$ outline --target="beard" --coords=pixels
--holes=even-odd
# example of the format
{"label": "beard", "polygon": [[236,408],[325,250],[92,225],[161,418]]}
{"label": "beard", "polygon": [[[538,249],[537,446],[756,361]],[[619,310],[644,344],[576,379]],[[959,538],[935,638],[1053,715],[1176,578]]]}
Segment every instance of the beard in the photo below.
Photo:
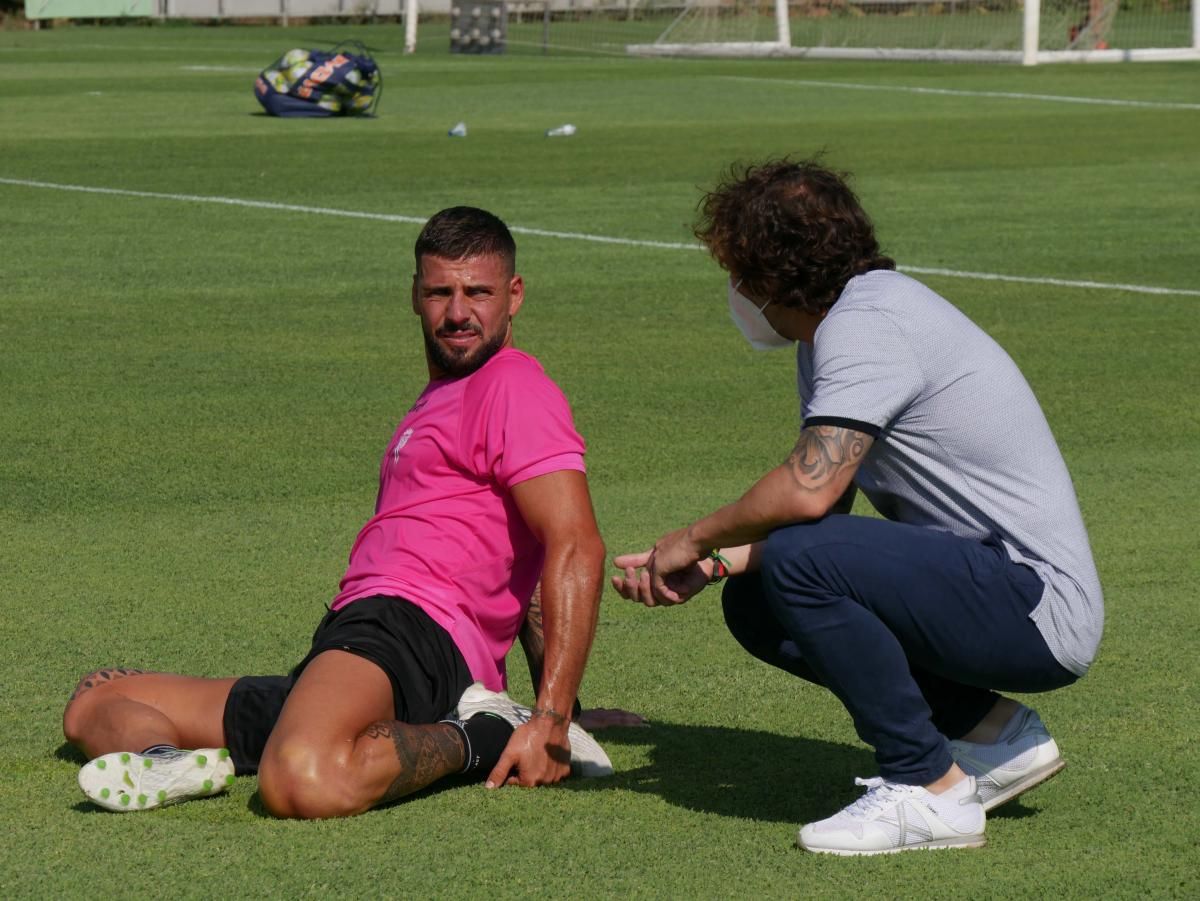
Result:
{"label": "beard", "polygon": [[473,349],[465,349],[449,348],[438,342],[434,334],[423,328],[423,333],[427,355],[434,367],[444,373],[444,377],[459,378],[472,374],[481,367],[502,348],[506,337],[506,330],[502,330]]}

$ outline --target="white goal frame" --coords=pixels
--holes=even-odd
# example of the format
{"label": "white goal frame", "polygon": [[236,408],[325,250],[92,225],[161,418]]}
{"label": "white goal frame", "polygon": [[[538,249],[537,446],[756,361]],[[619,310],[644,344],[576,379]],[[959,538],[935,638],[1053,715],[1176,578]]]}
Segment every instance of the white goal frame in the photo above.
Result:
{"label": "white goal frame", "polygon": [[1040,50],[1041,0],[1025,0],[1023,15],[1022,46],[1021,50],[972,50],[968,49],[859,47],[796,47],[792,42],[787,0],[774,0],[776,39],[772,41],[693,43],[664,43],[630,45],[626,48],[629,55],[718,58],[779,57],[823,59],[966,61],[1014,63],[1030,66],[1044,63],[1085,62],[1200,61],[1200,0],[1191,1],[1191,47]]}

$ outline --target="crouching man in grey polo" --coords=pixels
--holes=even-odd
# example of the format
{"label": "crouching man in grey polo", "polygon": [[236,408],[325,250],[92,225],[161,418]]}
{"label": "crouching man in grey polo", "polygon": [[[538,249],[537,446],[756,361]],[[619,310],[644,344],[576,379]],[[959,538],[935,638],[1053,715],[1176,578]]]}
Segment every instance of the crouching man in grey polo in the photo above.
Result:
{"label": "crouching man in grey polo", "polygon": [[[894,262],[881,253],[870,221],[842,177],[813,162],[781,161],[737,170],[704,200],[697,234],[730,276],[729,301],[734,322],[756,348],[796,346],[803,427],[791,455],[732,503],[660,539],[651,550],[617,557],[614,587],[625,597],[650,606],[681,603],[728,574],[723,600],[726,623],[750,654],[832,691],[850,712],[859,737],[874,748],[880,775],[858,781],[866,793],[842,811],[800,829],[799,844],[810,851],[847,855],[984,844],[985,813],[1056,774],[1065,762],[1036,712],[996,692],[1040,692],[1067,686],[1086,672],[1100,641],[1104,614],[1101,589],[1070,477],[1038,402],[1010,356],[957,309],[926,286],[894,271]],[[847,515],[860,488],[884,519]]]}

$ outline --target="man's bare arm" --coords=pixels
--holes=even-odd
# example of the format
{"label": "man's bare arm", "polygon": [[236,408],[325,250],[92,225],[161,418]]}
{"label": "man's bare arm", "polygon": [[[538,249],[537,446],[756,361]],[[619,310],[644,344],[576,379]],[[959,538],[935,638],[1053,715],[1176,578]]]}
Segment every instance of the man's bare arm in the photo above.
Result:
{"label": "man's bare arm", "polygon": [[850,493],[849,504],[853,502],[853,476],[873,443],[871,435],[839,426],[821,425],[804,428],[785,462],[766,474],[737,501],[718,510],[689,527],[688,535],[698,548],[734,547],[759,541],[776,528],[793,523],[818,519],[836,510]]}
{"label": "man's bare arm", "polygon": [[[526,619],[519,634],[535,693],[539,690],[541,685],[545,646],[540,595],[540,583],[534,592]],[[640,714],[620,708],[583,708],[577,696],[573,706],[572,717],[583,728],[588,731],[617,727],[641,727],[649,724]]]}
{"label": "man's bare arm", "polygon": [[576,471],[560,471],[516,485],[512,494],[527,524],[546,549],[539,595],[541,635],[527,619],[528,637],[535,645],[540,638],[544,649],[537,708],[547,710],[549,715],[571,713],[595,630],[604,564],[604,549],[595,520],[585,475]]}
{"label": "man's bare arm", "polygon": [[546,549],[539,595],[544,645],[541,674],[532,720],[517,731],[488,782],[494,785],[506,780],[515,768],[521,785],[533,785],[557,781],[569,773],[567,729],[596,627],[603,574],[604,552],[584,473],[568,470],[540,476],[515,485],[511,493],[525,522]]}
{"label": "man's bare arm", "polygon": [[872,436],[856,430],[828,424],[804,427],[787,460],[757,481],[739,500],[721,508],[686,527],[663,535],[650,550],[618,557],[614,562],[625,574],[613,578],[613,585],[622,596],[649,605],[683,603],[703,588],[709,574],[701,560],[714,548],[745,548],[740,570],[754,567],[751,557],[754,545],[767,537],[775,528],[818,519],[854,500],[850,492],[856,471],[873,443]]}

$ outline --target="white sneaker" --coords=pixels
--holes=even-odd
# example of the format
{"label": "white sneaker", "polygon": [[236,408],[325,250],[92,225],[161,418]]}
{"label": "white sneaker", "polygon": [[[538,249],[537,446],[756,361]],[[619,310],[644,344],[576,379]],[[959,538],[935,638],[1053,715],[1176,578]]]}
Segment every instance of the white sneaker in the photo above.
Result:
{"label": "white sneaker", "polygon": [[[510,723],[514,729],[530,721],[532,709],[515,702],[504,692],[492,692],[477,682],[467,688],[461,698],[454,714],[458,719],[466,720],[479,713],[487,713],[498,716]],[[600,777],[612,775],[614,770],[608,756],[592,736],[576,723],[572,722],[567,730],[570,744],[570,762],[572,774],[583,777]]]}
{"label": "white sneaker", "polygon": [[183,750],[152,755],[145,755],[127,752],[115,752],[93,759],[83,766],[78,777],[80,787],[88,798],[101,807],[118,812],[150,809],[176,802],[223,793],[234,781],[234,766],[227,749]]}
{"label": "white sneaker", "polygon": [[847,856],[883,854],[915,849],[972,848],[985,846],[984,830],[986,818],[976,790],[975,780],[970,776],[941,794],[933,794],[921,787],[890,782],[878,777],[854,780],[868,789],[863,796],[830,818],[805,825],[799,832],[798,845],[813,852]]}
{"label": "white sneaker", "polygon": [[959,767],[976,778],[985,811],[989,811],[1047,780],[1063,769],[1066,765],[1055,742],[1034,710],[1022,705],[1002,730],[995,743],[983,744],[958,740],[950,742],[951,753]]}

